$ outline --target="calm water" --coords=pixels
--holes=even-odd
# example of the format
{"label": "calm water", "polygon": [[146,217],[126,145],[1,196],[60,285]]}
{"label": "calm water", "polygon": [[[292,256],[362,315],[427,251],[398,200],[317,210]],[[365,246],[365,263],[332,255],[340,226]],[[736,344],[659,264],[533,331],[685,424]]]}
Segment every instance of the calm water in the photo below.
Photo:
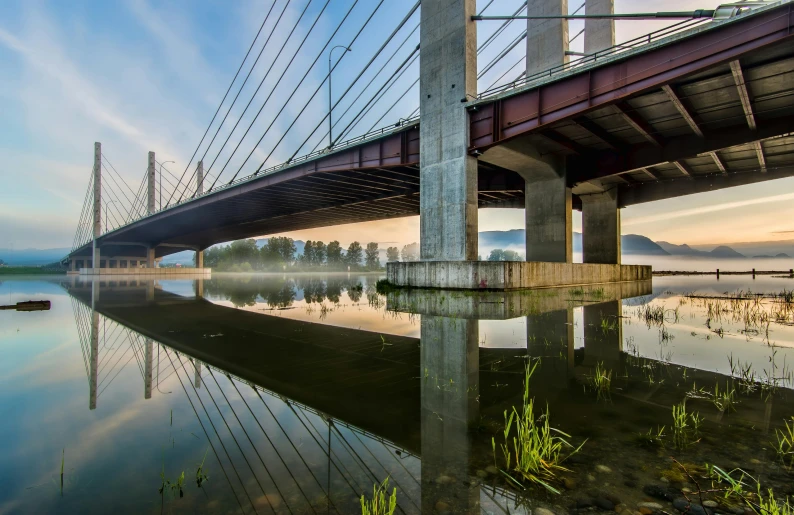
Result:
{"label": "calm water", "polygon": [[[525,513],[543,507],[558,515],[606,510],[628,515],[660,511],[678,513],[671,502],[683,488],[694,489],[673,462],[743,469],[780,495],[794,495],[794,475],[776,453],[777,433],[794,414],[794,312],[792,305],[770,295],[794,288],[794,280],[781,277],[661,277],[653,283],[499,294],[411,291],[379,295],[375,290],[376,276],[215,276],[212,280],[87,282],[76,278],[16,278],[0,282],[0,304],[47,299],[53,303],[50,312],[0,311],[0,513],[361,513],[358,498],[388,476],[390,489],[397,487],[397,513]],[[520,487],[502,475],[505,411],[522,405],[526,365],[540,362],[528,383],[538,417],[547,408],[550,425],[568,434],[570,443],[581,448],[550,483],[559,495],[530,484]],[[702,421],[675,433],[671,408],[682,404]],[[594,376],[609,375],[610,388],[595,388]],[[728,402],[714,392],[733,392]]]}

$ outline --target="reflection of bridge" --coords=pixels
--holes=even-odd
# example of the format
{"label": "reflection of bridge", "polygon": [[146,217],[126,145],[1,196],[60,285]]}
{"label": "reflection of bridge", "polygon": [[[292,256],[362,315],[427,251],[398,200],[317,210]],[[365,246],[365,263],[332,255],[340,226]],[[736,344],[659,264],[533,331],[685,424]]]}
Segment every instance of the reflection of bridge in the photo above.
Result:
{"label": "reflection of bridge", "polygon": [[[154,157],[150,157],[148,197],[136,204],[148,207],[112,231],[102,232],[101,170],[104,164],[98,149],[94,168],[93,233],[84,231],[71,256],[87,265],[94,240],[105,256],[138,255],[152,266],[156,257],[186,249],[201,251],[212,244],[237,238],[316,227],[421,214],[421,259],[431,261],[462,261],[477,259],[477,207],[526,207],[527,261],[571,262],[571,209],[582,209],[585,263],[612,264],[620,262],[620,207],[792,175],[792,84],[792,3],[783,1],[728,20],[711,22],[678,32],[671,29],[617,47],[591,47],[589,58],[567,63],[566,22],[527,25],[526,39],[549,51],[554,67],[540,70],[528,57],[525,78],[484,93],[477,92],[477,49],[472,0],[454,3],[431,0],[422,4],[422,27],[436,27],[421,33],[421,120],[300,159],[205,192],[201,181],[189,187],[197,193],[188,200],[155,210]],[[599,34],[597,40],[614,42],[614,33]],[[615,30],[607,23],[599,31]]]}
{"label": "reflection of bridge", "polygon": [[[327,494],[337,511],[348,512],[350,501],[389,474],[401,493],[401,511],[430,511],[440,499],[466,512],[478,503],[499,512],[513,493],[481,487],[468,479],[486,465],[474,459],[490,447],[490,440],[470,434],[469,424],[484,415],[499,419],[503,409],[520,398],[524,358],[513,349],[478,348],[478,319],[527,318],[528,356],[543,357],[544,363],[533,382],[535,395],[552,403],[558,425],[574,428],[592,407],[582,401],[581,382],[599,361],[620,375],[641,377],[651,360],[636,365],[622,350],[621,298],[649,293],[650,285],[625,284],[602,288],[595,292],[569,291],[476,295],[407,292],[389,297],[389,308],[421,314],[422,342],[416,339],[376,333],[288,319],[221,307],[197,298],[178,297],[153,287],[153,283],[73,283],[65,285],[74,299],[78,326],[91,344],[85,349],[89,362],[98,364],[98,375],[89,374],[93,407],[101,381],[113,380],[101,363],[124,363],[141,356],[145,395],[157,394],[155,370],[177,377],[239,502],[244,505],[286,498],[299,511],[315,505]],[[669,416],[670,404],[681,400],[673,379],[649,392],[614,392],[616,402]],[[790,407],[768,405],[741,415],[760,426],[782,416]],[[584,350],[574,350],[572,309],[583,307],[585,326]],[[700,385],[724,381],[724,376],[691,369],[685,372]],[[603,318],[617,322],[615,329],[603,330]],[[437,482],[442,475],[459,479],[452,485]]]}

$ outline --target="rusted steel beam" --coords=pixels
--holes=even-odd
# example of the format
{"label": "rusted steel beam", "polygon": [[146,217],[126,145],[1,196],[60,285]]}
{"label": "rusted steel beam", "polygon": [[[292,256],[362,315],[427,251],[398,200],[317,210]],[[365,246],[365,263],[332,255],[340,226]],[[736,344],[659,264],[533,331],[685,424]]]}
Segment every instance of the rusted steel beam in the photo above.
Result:
{"label": "rusted steel beam", "polygon": [[692,174],[685,162],[679,161],[675,161],[671,163],[682,172],[685,176],[690,177],[692,176]]}
{"label": "rusted steel beam", "polygon": [[569,120],[593,110],[628,99],[635,95],[656,90],[672,82],[721,64],[730,62],[759,49],[776,44],[785,45],[794,39],[794,16],[791,3],[702,31],[641,52],[631,53],[602,65],[596,65],[531,88],[518,89],[493,100],[485,100],[470,107],[470,151],[483,152],[488,148],[510,139],[539,129],[561,120]]}
{"label": "rusted steel beam", "polygon": [[594,121],[584,116],[573,118],[573,122],[583,128],[606,144],[614,150],[621,150],[628,146],[626,143],[610,133]]}
{"label": "rusted steel beam", "polygon": [[741,65],[738,59],[730,62],[732,74],[735,82],[742,107],[746,117],[748,126],[752,129],[756,129],[756,122],[752,107],[752,100],[747,89]]}
{"label": "rusted steel beam", "polygon": [[708,152],[708,153],[715,163],[720,171],[724,174],[728,173],[727,172],[727,168],[726,167],[719,156],[716,151],[711,151],[713,152]]}
{"label": "rusted steel beam", "polygon": [[751,130],[744,124],[706,132],[703,138],[693,135],[680,136],[669,139],[663,148],[649,143],[638,145],[624,151],[605,150],[596,155],[589,155],[585,157],[569,156],[567,170],[573,183],[587,181],[592,179],[664,164],[731,147],[786,134],[794,131],[794,118],[785,116],[773,120],[765,121],[755,131]]}
{"label": "rusted steel beam", "polygon": [[766,158],[765,157],[763,145],[761,141],[755,141],[754,144],[761,172],[766,172],[767,168]]}
{"label": "rusted steel beam", "polygon": [[665,85],[661,87],[672,103],[695,134],[703,138],[703,133],[699,126],[687,109],[683,104],[673,89],[670,85]]}
{"label": "rusted steel beam", "polygon": [[628,124],[636,131],[642,135],[646,140],[653,144],[661,147],[664,142],[663,138],[657,135],[655,129],[638,114],[631,106],[624,102],[618,102],[613,106],[616,110],[626,122]]}

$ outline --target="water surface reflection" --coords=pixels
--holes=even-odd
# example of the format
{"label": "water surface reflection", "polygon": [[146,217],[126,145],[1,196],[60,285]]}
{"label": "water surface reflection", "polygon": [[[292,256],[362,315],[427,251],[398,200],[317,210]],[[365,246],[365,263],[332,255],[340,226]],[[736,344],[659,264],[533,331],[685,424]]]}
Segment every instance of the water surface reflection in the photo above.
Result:
{"label": "water surface reflection", "polygon": [[[650,500],[672,513],[670,489],[688,486],[671,465],[670,454],[685,463],[714,463],[724,467],[741,466],[782,494],[791,493],[794,477],[774,454],[775,433],[793,414],[788,367],[791,321],[773,298],[759,302],[773,317],[734,317],[727,306],[683,294],[738,291],[742,285],[687,282],[685,287],[667,282],[496,294],[409,291],[379,295],[375,290],[375,276],[334,277],[230,276],[192,282],[84,281],[76,279],[6,283],[9,300],[44,291],[53,302],[53,318],[43,314],[3,313],[8,353],[17,370],[3,369],[4,382],[18,381],[0,399],[18,425],[37,431],[4,430],[8,451],[0,463],[0,473],[10,487],[0,494],[0,508],[13,512],[106,512],[107,505],[128,512],[359,513],[358,497],[387,477],[397,490],[399,513],[521,513],[541,506],[559,514],[608,507],[633,513]],[[505,410],[521,404],[526,364],[541,360],[529,384],[537,405],[547,407],[552,426],[568,433],[573,444],[586,443],[554,480],[559,496],[533,486],[518,487],[496,469],[491,438],[502,439]],[[673,438],[671,408],[682,403],[704,419],[696,437],[684,444]],[[712,393],[716,384],[735,389],[735,405],[720,411]],[[609,370],[612,385],[604,392],[592,387],[596,370]],[[66,455],[65,487],[59,488],[60,449]],[[664,436],[655,440],[640,436],[665,427]],[[771,280],[761,284],[771,293],[783,287]],[[38,409],[28,411],[19,399],[30,399]],[[48,346],[35,343],[37,338],[64,343]],[[35,383],[48,375],[53,385]],[[650,317],[661,308],[661,322]],[[20,325],[19,337],[7,327]]]}

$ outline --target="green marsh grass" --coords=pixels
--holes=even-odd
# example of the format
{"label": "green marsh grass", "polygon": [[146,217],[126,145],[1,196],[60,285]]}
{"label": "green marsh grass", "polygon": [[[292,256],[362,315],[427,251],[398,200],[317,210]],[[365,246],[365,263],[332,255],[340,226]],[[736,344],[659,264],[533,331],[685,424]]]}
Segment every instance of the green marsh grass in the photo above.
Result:
{"label": "green marsh grass", "polygon": [[687,412],[685,400],[680,403],[672,406],[673,430],[674,443],[677,448],[682,449],[697,441],[692,439],[698,437],[700,432],[700,428],[703,422],[703,419],[698,412]]}
{"label": "green marsh grass", "polygon": [[389,482],[388,477],[380,484],[373,485],[373,495],[371,500],[367,500],[362,493],[360,500],[362,515],[392,515],[395,511],[397,502],[396,495],[396,488],[393,489],[391,494],[387,498]]}
{"label": "green marsh grass", "polygon": [[776,451],[781,460],[790,465],[794,465],[794,417],[791,417],[791,422],[785,420],[785,430],[776,429],[777,443]]}
{"label": "green marsh grass", "polygon": [[597,362],[595,372],[591,379],[591,386],[597,393],[598,398],[608,398],[611,390],[612,370],[606,368],[603,362]]}
{"label": "green marsh grass", "polygon": [[[575,448],[568,440],[571,436],[550,426],[550,415],[548,407],[536,417],[534,398],[530,397],[529,386],[530,379],[540,362],[536,360],[535,364],[526,364],[523,403],[520,411],[514,406],[511,412],[505,411],[504,443],[499,445],[504,461],[502,472],[509,481],[523,488],[522,482],[537,483],[556,495],[561,492],[549,484],[556,479],[556,473],[569,470],[561,465],[566,459],[580,450],[584,443]],[[492,446],[495,464],[497,462],[497,444],[492,437]]]}

